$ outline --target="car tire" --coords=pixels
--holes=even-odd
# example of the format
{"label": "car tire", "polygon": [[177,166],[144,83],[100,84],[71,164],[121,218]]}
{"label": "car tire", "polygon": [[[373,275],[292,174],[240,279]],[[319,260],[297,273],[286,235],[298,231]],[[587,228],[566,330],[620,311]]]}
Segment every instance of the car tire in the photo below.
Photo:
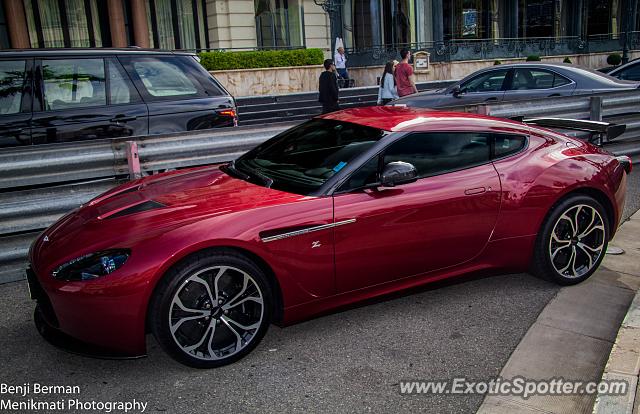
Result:
{"label": "car tire", "polygon": [[154,291],[149,308],[149,322],[152,333],[165,351],[177,361],[194,368],[215,368],[235,362],[250,353],[259,343],[267,331],[272,315],[273,296],[269,281],[261,268],[244,256],[230,250],[200,252],[189,257],[167,272]]}
{"label": "car tire", "polygon": [[579,283],[585,280],[595,272],[602,261],[606,252],[610,231],[607,213],[601,203],[590,196],[575,194],[564,198],[553,206],[542,225],[535,243],[534,254],[530,272],[539,277],[563,285],[571,285]]}

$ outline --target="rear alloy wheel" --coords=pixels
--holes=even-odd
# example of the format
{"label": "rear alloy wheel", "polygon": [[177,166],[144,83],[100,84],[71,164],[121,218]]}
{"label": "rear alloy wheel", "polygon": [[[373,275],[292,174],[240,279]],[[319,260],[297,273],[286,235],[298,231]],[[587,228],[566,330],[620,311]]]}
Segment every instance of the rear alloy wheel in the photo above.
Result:
{"label": "rear alloy wheel", "polygon": [[166,351],[173,357],[184,364],[200,368],[212,368],[232,363],[249,353],[259,342],[268,328],[270,317],[271,294],[268,283],[262,271],[246,258],[233,254],[199,256],[188,261],[163,279],[163,283],[168,284],[167,289],[160,288],[156,290],[158,297],[154,299],[151,309],[152,314],[152,329],[156,337]]}
{"label": "rear alloy wheel", "polygon": [[609,228],[606,212],[599,202],[587,196],[575,195],[564,200],[554,207],[544,224],[537,240],[533,268],[533,273],[561,284],[566,285],[578,283],[589,277],[597,268],[603,259],[608,244]]}

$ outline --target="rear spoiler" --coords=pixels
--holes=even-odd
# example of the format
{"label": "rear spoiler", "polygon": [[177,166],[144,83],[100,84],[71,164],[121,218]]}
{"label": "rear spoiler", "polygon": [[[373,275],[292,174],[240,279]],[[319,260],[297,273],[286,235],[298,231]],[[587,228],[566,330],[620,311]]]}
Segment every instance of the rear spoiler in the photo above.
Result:
{"label": "rear spoiler", "polygon": [[599,121],[580,120],[557,118],[526,118],[519,116],[510,119],[528,124],[551,128],[589,132],[591,135],[588,142],[601,146],[611,141],[625,132],[626,128],[626,124],[617,124]]}

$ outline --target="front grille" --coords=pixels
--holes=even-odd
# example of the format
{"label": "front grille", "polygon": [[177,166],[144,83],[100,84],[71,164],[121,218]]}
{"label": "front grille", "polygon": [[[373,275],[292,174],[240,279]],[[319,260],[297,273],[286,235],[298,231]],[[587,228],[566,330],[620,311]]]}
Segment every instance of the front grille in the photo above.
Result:
{"label": "front grille", "polygon": [[53,327],[58,328],[59,324],[50,300],[48,296],[42,287],[35,273],[30,266],[28,266],[26,272],[28,284],[32,299],[37,301],[38,305],[39,305],[46,322]]}

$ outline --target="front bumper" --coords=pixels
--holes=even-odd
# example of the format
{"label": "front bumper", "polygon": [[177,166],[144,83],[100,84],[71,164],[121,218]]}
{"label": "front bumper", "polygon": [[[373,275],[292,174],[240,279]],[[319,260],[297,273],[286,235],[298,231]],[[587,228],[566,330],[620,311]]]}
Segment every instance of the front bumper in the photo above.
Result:
{"label": "front bumper", "polygon": [[53,289],[43,287],[30,265],[27,269],[27,279],[31,296],[37,303],[34,315],[34,321],[40,334],[53,345],[73,353],[100,358],[121,359],[144,357],[146,353],[144,323],[140,324],[137,317],[126,317],[127,309],[131,309],[132,297],[107,297],[96,295],[91,289],[87,290],[72,284],[62,285]]}

